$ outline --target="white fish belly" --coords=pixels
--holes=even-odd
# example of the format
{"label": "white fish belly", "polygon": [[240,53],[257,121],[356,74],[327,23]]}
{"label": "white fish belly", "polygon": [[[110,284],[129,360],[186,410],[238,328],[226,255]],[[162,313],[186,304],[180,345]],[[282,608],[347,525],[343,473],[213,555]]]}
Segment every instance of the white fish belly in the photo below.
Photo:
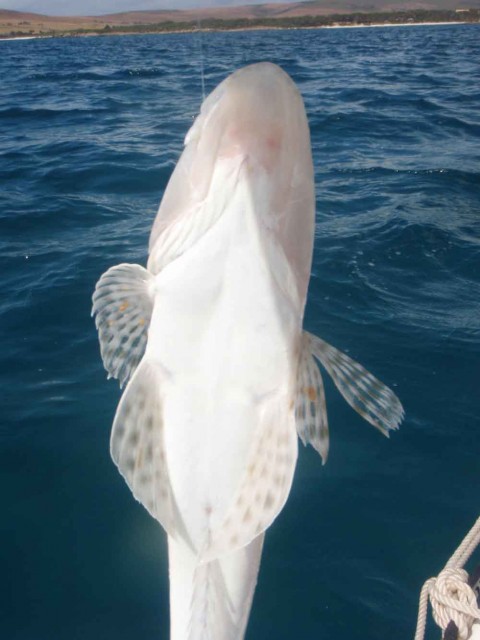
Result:
{"label": "white fish belly", "polygon": [[[159,364],[165,376],[162,388],[167,464],[174,495],[187,530],[196,550],[209,543],[209,534],[222,523],[245,470],[253,436],[268,403],[280,403],[285,415],[291,412],[293,429],[293,382],[296,371],[294,364],[301,319],[295,306],[276,283],[274,272],[285,268],[280,254],[268,251],[265,230],[261,228],[246,184],[239,178],[227,211],[194,247],[169,265],[156,276],[156,299],[149,336],[146,358]],[[279,265],[271,264],[272,254]]]}

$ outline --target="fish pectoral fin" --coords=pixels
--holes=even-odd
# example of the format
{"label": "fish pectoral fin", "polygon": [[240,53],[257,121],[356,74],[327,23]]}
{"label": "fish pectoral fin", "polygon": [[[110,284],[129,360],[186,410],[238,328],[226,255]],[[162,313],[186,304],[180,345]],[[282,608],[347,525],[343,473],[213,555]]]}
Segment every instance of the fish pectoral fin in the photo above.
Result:
{"label": "fish pectoral fin", "polygon": [[297,385],[295,403],[295,416],[297,432],[304,445],[309,444],[320,454],[324,465],[327,461],[329,446],[329,434],[324,387],[321,374],[311,352],[310,338],[304,334],[302,338],[302,342],[297,379]]}
{"label": "fish pectoral fin", "polygon": [[161,396],[161,371],[155,363],[143,360],[127,387],[120,401],[113,423],[110,446],[111,456],[135,497],[164,528],[172,538],[182,540],[191,548],[191,543],[174,497],[169,475],[165,448],[163,414]]}
{"label": "fish pectoral fin", "polygon": [[372,375],[361,365],[340,351],[319,338],[305,331],[304,338],[310,345],[310,351],[317,358],[333,379],[334,384],[352,408],[371,424],[388,437],[390,431],[398,428],[404,416],[404,411],[400,401],[393,391]]}
{"label": "fish pectoral fin", "polygon": [[284,506],[291,488],[298,451],[296,431],[292,419],[292,414],[284,410],[287,403],[270,400],[265,403],[259,423],[253,439],[242,477],[222,524],[211,532],[210,539],[200,557],[203,562],[211,561],[245,546],[268,528]]}
{"label": "fish pectoral fin", "polygon": [[154,276],[140,265],[130,264],[121,264],[111,268],[103,274],[97,283],[93,297],[92,315],[94,315],[99,338],[102,359],[109,376],[119,379],[121,387],[133,374],[145,351],[147,336],[153,308],[154,288]]}

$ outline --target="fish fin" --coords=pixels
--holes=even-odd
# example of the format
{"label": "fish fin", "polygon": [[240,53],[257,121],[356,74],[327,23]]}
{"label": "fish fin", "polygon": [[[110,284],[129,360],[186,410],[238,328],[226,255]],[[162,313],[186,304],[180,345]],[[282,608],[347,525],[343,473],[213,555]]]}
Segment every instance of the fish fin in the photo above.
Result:
{"label": "fish fin", "polygon": [[204,200],[196,203],[160,232],[156,230],[155,241],[150,243],[150,252],[148,265],[152,272],[157,273],[183,254],[197,243],[216,223],[222,215],[226,207],[226,203],[221,195],[213,204]]}
{"label": "fish fin", "polygon": [[121,264],[111,268],[103,274],[97,283],[93,297],[92,315],[95,315],[95,322],[98,332],[102,359],[109,376],[119,379],[121,388],[133,374],[144,354],[153,307],[154,276],[140,265],[130,264]]}
{"label": "fish fin", "polygon": [[191,543],[174,497],[169,475],[165,448],[163,414],[161,395],[161,372],[156,364],[143,360],[128,385],[120,401],[113,423],[110,445],[111,456],[135,497],[164,528],[173,539],[181,539],[192,549]]}
{"label": "fish fin", "polygon": [[343,353],[319,338],[309,333],[303,332],[310,344],[310,350],[325,368],[332,378],[337,388],[353,409],[359,413],[362,417],[388,437],[390,431],[398,428],[404,416],[403,407],[395,393],[371,374],[362,366]]}
{"label": "fish fin", "polygon": [[329,432],[324,387],[320,371],[312,355],[310,348],[310,341],[303,335],[297,379],[297,388],[295,404],[295,416],[297,432],[304,445],[309,444],[320,454],[324,465],[327,461],[329,446]]}
{"label": "fish fin", "polygon": [[200,564],[196,567],[193,578],[193,588],[187,639],[189,640],[235,640],[239,637],[234,618],[233,604],[229,595],[220,563],[217,559],[211,562]]}
{"label": "fish fin", "polygon": [[270,526],[285,504],[292,484],[298,449],[296,432],[293,422],[293,406],[291,412],[283,410],[286,404],[267,400],[264,405],[262,416],[252,442],[244,473],[222,524],[211,532],[210,540],[201,554],[201,560],[205,562],[212,560],[245,546]]}

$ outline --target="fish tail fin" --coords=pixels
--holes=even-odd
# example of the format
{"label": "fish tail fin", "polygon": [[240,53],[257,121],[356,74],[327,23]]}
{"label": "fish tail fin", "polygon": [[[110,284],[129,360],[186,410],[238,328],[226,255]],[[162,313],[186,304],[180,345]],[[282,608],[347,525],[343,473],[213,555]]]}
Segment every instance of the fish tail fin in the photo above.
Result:
{"label": "fish tail fin", "polygon": [[171,631],[170,640],[241,640],[244,636],[257,579],[263,541],[263,534],[246,547],[220,559],[203,562],[184,545],[169,538],[170,609],[171,613]]}
{"label": "fish tail fin", "polygon": [[235,640],[238,636],[238,631],[234,615],[233,604],[227,590],[219,559],[197,565],[194,571],[192,597],[190,607],[190,618],[188,626],[188,640]]}
{"label": "fish tail fin", "polygon": [[361,365],[334,347],[314,335],[304,332],[304,340],[311,353],[315,356],[330,375],[335,385],[349,405],[366,420],[388,437],[391,430],[397,430],[404,416],[404,410],[400,401],[394,392],[370,373]]}

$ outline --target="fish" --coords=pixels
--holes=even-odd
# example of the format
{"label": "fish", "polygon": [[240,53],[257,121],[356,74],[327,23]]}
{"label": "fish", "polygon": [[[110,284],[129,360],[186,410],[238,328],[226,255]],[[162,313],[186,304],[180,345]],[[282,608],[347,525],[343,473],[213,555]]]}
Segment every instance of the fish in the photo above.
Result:
{"label": "fish", "polygon": [[184,150],[170,178],[150,233],[148,265],[120,264],[105,271],[94,288],[93,308],[104,368],[125,387],[114,418],[110,444],[112,457],[134,496],[162,526],[168,537],[171,640],[238,640],[244,637],[257,581],[265,533],[282,510],[291,489],[298,453],[298,439],[316,449],[325,464],[330,441],[321,364],[347,402],[365,419],[385,435],[398,428],[405,412],[396,394],[347,355],[302,328],[311,269],[315,226],[314,175],[309,128],[303,100],[292,79],[277,65],[265,62],[243,67],[224,79],[205,100],[185,139]]}

